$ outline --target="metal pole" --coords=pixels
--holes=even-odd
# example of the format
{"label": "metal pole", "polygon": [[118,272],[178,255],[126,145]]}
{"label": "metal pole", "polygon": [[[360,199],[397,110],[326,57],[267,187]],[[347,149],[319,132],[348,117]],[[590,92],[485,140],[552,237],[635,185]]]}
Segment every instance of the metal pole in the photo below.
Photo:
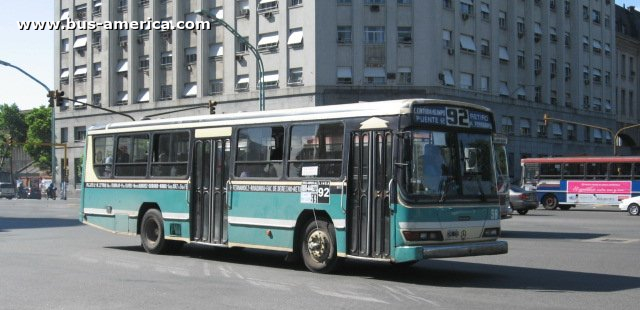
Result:
{"label": "metal pole", "polygon": [[217,24],[221,25],[232,33],[241,43],[245,44],[255,57],[257,61],[258,65],[259,93],[259,107],[260,111],[265,111],[265,103],[264,80],[264,66],[258,50],[246,40],[231,26],[224,21],[212,15],[206,10],[200,11],[195,13],[207,18]]}
{"label": "metal pole", "polygon": [[636,125],[632,125],[620,128],[615,134],[614,139],[614,148],[613,152],[615,157],[617,154],[617,148],[618,140],[620,133],[624,130],[640,126],[640,124],[634,124]]}
{"label": "metal pole", "polygon": [[[55,169],[56,165],[55,152],[55,146],[52,145],[55,144],[55,107],[51,106],[51,144],[52,142],[51,151],[51,165],[52,181],[55,185],[56,180],[56,176]],[[46,89],[48,94],[51,91],[45,84],[34,77],[22,69],[16,66],[4,61],[0,60],[0,65],[11,67],[16,69],[36,82],[42,86]]]}

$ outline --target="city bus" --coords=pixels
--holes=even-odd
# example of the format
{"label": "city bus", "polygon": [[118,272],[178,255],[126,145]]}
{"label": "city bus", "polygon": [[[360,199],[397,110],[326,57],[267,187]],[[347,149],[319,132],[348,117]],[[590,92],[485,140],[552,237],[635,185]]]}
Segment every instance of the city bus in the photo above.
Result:
{"label": "city bus", "polygon": [[500,197],[508,195],[498,175],[496,166],[506,167],[506,163],[497,163],[496,150],[503,150],[504,144],[493,144],[495,130],[494,117],[489,109],[476,104],[430,99],[416,99],[322,106],[306,108],[198,116],[117,123],[92,127],[87,133],[80,214],[80,222],[118,234],[139,235],[144,250],[154,254],[176,251],[186,242],[221,247],[238,247],[280,251],[292,258],[301,258],[308,270],[324,273],[332,271],[340,261],[346,258],[409,264],[423,259],[501,254],[509,252],[507,243],[500,240]]}
{"label": "city bus", "polygon": [[525,158],[521,160],[522,172],[522,186],[527,189],[535,189],[539,200],[545,209],[556,209],[567,210],[579,204],[594,205],[604,205],[617,206],[621,200],[640,194],[640,157],[632,156],[598,157],[585,157],[578,157]]}

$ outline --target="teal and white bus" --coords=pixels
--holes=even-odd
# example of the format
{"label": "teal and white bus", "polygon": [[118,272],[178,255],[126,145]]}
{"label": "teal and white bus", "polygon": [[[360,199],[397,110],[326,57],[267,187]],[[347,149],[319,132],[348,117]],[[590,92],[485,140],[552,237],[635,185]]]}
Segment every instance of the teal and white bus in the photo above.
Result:
{"label": "teal and white bus", "polygon": [[500,201],[504,201],[508,187],[501,179],[500,167],[506,167],[497,154],[504,151],[504,144],[494,143],[495,126],[492,112],[485,107],[468,103],[429,99],[417,99],[324,106],[308,108],[187,117],[119,123],[93,127],[87,134],[80,217],[83,223],[120,234],[140,235],[144,249],[153,254],[177,249],[186,242],[222,247],[242,247],[281,251],[302,259],[309,270],[316,272],[330,272],[342,258],[376,260],[394,263],[409,263],[424,259],[508,253],[507,242],[497,240],[500,233]]}

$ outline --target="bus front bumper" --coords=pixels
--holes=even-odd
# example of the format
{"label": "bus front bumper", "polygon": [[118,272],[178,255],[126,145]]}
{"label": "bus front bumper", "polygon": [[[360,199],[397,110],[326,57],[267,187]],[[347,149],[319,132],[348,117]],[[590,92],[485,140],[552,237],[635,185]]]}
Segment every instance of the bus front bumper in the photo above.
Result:
{"label": "bus front bumper", "polygon": [[493,255],[508,253],[508,243],[505,241],[488,241],[483,242],[460,244],[439,245],[419,246],[396,247],[395,262],[416,261],[421,259],[442,258],[463,257],[470,256]]}

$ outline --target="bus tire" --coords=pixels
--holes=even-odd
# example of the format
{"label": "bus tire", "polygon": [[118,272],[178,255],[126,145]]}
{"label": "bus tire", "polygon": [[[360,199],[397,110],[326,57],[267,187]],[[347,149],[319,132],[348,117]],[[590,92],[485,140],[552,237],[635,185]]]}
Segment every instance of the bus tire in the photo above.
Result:
{"label": "bus tire", "polygon": [[543,207],[547,210],[553,210],[557,208],[558,206],[558,201],[556,197],[554,195],[548,194],[543,197],[542,202]]}
{"label": "bus tire", "polygon": [[159,210],[155,209],[149,209],[143,216],[140,228],[141,243],[146,252],[153,254],[163,254],[167,249],[167,241],[164,237],[163,223],[162,216]]}
{"label": "bus tire", "polygon": [[527,214],[529,210],[527,209],[521,209],[517,210],[517,213],[521,215],[525,215]]}
{"label": "bus tire", "polygon": [[572,205],[560,205],[559,208],[564,211],[566,211],[570,209],[571,209]]}
{"label": "bus tire", "polygon": [[634,203],[633,203],[629,205],[627,210],[630,215],[636,215],[634,216],[640,215],[640,207],[638,204]]}
{"label": "bus tire", "polygon": [[304,264],[310,271],[320,273],[330,273],[336,268],[338,259],[337,255],[335,234],[333,224],[322,218],[318,218],[317,221],[312,219],[305,226],[304,233],[302,236],[300,244],[300,251]]}

